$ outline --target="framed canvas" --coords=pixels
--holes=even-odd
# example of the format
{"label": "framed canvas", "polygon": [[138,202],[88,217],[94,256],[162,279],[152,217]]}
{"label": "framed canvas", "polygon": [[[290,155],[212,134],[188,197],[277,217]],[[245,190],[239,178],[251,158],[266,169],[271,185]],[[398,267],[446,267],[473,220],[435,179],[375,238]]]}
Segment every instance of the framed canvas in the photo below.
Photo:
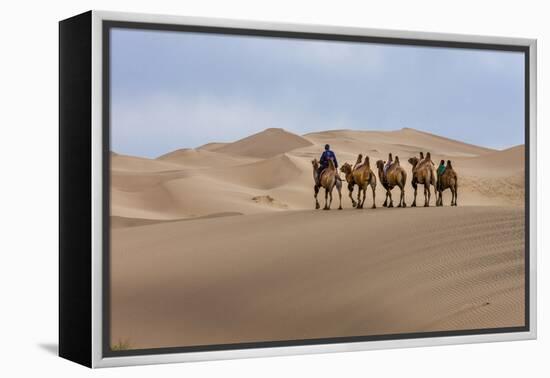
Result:
{"label": "framed canvas", "polygon": [[60,144],[59,355],[89,367],[114,366],[529,339],[536,338],[536,40],[529,39],[447,34],[91,11],[60,22],[59,88]]}

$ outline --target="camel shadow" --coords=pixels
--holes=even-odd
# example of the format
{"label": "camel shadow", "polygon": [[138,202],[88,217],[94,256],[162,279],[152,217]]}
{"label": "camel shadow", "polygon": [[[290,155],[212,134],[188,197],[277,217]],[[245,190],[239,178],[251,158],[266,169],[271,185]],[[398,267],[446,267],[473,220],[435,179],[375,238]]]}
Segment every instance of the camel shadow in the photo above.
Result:
{"label": "camel shadow", "polygon": [[59,348],[57,343],[41,343],[36,346],[49,353],[57,356],[59,352]]}

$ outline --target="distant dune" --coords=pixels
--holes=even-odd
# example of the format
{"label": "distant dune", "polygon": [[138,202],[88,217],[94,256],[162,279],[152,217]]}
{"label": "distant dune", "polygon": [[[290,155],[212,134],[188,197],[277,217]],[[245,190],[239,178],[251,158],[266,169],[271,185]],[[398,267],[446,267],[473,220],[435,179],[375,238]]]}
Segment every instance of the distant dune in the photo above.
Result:
{"label": "distant dune", "polygon": [[216,149],[217,152],[229,154],[240,155],[262,158],[267,158],[302,147],[306,147],[313,144],[304,138],[281,129],[271,128],[232,143],[228,144]]}
{"label": "distant dune", "polygon": [[351,209],[328,212],[310,210],[266,212],[254,215],[231,216],[120,227],[113,230],[111,260],[112,344],[124,339],[132,348],[148,348],[316,338],[522,326],[524,322],[524,211],[518,208],[466,206],[455,208],[380,209],[359,211]]}
{"label": "distant dune", "polygon": [[400,130],[390,131],[363,131],[343,130],[325,131],[307,134],[306,133],[305,137],[320,144],[337,142],[339,147],[343,141],[345,143],[342,148],[355,142],[368,145],[373,149],[380,149],[384,150],[391,146],[396,148],[396,152],[402,151],[404,152],[415,153],[420,150],[428,150],[435,154],[442,154],[448,156],[458,156],[462,157],[471,156],[477,156],[496,151],[491,149],[470,144],[421,131],[410,128],[404,128]]}
{"label": "distant dune", "polygon": [[248,158],[241,156],[236,157],[234,156],[207,150],[199,149],[181,149],[158,157],[157,160],[165,162],[169,162],[181,165],[187,168],[200,168],[225,167],[238,165],[257,160],[253,158]]}
{"label": "distant dune", "polygon": [[117,154],[111,153],[111,170],[114,172],[141,172],[146,173],[168,171],[182,168],[180,166],[171,164],[170,162],[159,162],[150,159]]}
{"label": "distant dune", "polygon": [[461,162],[465,168],[474,172],[478,171],[478,175],[498,176],[507,175],[512,175],[525,172],[524,162],[525,163],[525,145],[521,145],[500,151],[496,151],[477,157],[470,159],[466,159]]}
{"label": "distant dune", "polygon": [[215,142],[211,142],[213,143],[208,143],[197,148],[198,149],[205,150],[214,151],[226,145],[227,145],[227,143]]}

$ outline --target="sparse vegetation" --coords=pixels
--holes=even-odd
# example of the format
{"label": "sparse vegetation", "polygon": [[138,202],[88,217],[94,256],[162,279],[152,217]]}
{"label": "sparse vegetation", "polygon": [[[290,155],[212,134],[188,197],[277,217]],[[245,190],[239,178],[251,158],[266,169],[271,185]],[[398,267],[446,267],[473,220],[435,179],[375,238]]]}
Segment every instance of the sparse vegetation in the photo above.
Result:
{"label": "sparse vegetation", "polygon": [[130,344],[128,340],[119,340],[117,343],[111,346],[111,350],[114,351],[122,351],[130,349]]}

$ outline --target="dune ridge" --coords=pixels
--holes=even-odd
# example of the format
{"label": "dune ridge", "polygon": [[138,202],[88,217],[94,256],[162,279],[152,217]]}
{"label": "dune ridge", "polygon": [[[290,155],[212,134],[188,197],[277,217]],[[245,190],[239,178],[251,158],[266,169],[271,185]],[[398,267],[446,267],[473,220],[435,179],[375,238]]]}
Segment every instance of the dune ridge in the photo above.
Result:
{"label": "dune ridge", "polygon": [[216,152],[262,158],[269,158],[295,149],[312,145],[312,143],[306,139],[283,129],[271,128],[229,144],[216,148]]}

